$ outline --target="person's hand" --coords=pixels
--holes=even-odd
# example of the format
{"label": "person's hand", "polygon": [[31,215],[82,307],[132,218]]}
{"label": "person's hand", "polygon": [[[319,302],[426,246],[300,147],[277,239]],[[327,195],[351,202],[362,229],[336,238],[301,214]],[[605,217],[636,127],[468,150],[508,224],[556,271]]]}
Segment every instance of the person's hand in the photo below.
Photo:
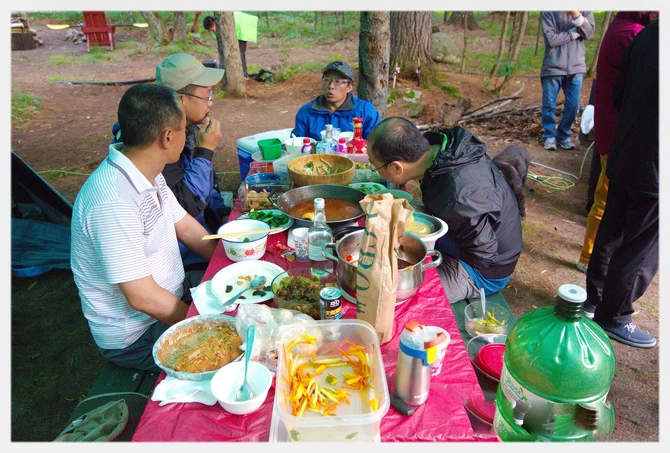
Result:
{"label": "person's hand", "polygon": [[578,11],[567,11],[567,13],[571,16],[573,20],[578,18],[580,16],[580,12]]}
{"label": "person's hand", "polygon": [[199,131],[199,146],[205,148],[215,151],[221,140],[222,136],[222,129],[220,121],[207,116],[205,120],[202,124]]}

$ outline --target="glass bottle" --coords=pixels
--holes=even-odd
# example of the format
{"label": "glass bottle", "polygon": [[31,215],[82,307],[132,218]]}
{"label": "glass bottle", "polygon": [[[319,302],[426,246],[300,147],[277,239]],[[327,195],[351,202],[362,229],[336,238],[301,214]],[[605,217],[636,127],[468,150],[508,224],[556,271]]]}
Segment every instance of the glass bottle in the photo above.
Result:
{"label": "glass bottle", "polygon": [[337,144],[334,138],[333,133],[333,124],[326,124],[325,127],[324,140],[323,140],[325,144],[324,149],[325,147],[325,153],[332,153],[336,151]]}
{"label": "glass bottle", "polygon": [[353,126],[354,134],[352,139],[347,143],[347,147],[348,153],[355,154],[367,154],[367,140],[364,139],[362,135],[363,119],[357,117],[353,119]]}
{"label": "glass bottle", "polygon": [[314,215],[313,222],[308,231],[308,249],[310,266],[314,269],[317,274],[319,270],[333,271],[332,262],[324,257],[323,252],[323,245],[333,242],[333,234],[331,228],[326,224],[325,207],[325,202],[323,198],[316,198],[314,201]]}
{"label": "glass bottle", "polygon": [[313,153],[311,143],[311,139],[309,138],[304,138],[303,141],[303,145],[301,149],[301,154],[311,154]]}
{"label": "glass bottle", "polygon": [[[554,305],[531,310],[520,317],[510,331],[506,340],[503,368],[497,393],[494,429],[502,441],[569,440],[561,435],[570,431],[566,426],[573,427],[572,417],[578,404],[592,404],[603,408],[608,407],[605,400],[614,375],[616,360],[611,342],[601,327],[583,315],[583,304],[586,299],[586,291],[577,285],[567,284],[558,288],[558,296]],[[605,428],[613,427],[613,405],[604,418],[611,420]]]}

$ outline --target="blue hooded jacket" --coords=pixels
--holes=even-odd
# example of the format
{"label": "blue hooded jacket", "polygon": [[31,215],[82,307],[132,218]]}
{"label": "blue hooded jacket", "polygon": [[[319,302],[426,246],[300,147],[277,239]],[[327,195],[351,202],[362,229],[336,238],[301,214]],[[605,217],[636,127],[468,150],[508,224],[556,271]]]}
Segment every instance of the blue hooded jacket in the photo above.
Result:
{"label": "blue hooded jacket", "polygon": [[363,118],[362,134],[366,140],[370,132],[381,120],[380,116],[371,102],[360,99],[350,93],[344,103],[335,111],[331,113],[328,109],[323,94],[305,104],[298,110],[295,120],[295,127],[292,132],[296,137],[310,137],[318,141],[322,139],[320,132],[325,129],[325,124],[332,124],[334,128],[338,128],[343,132],[353,132],[353,117]]}

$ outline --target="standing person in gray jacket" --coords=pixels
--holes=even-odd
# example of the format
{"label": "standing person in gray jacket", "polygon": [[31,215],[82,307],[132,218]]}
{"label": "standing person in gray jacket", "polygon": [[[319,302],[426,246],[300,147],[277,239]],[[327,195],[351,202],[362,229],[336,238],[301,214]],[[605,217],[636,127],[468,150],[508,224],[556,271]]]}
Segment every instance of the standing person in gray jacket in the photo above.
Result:
{"label": "standing person in gray jacket", "polygon": [[[575,119],[579,106],[579,99],[583,77],[586,71],[584,40],[590,39],[593,35],[595,30],[595,21],[592,11],[542,11],[541,16],[545,46],[545,50],[541,73],[542,95],[542,109],[541,118],[544,131],[542,137],[545,150],[556,150],[557,140],[562,149],[574,149],[574,145],[570,138],[572,133],[571,127]],[[562,88],[565,97],[564,110],[557,128],[555,111],[558,94]]]}

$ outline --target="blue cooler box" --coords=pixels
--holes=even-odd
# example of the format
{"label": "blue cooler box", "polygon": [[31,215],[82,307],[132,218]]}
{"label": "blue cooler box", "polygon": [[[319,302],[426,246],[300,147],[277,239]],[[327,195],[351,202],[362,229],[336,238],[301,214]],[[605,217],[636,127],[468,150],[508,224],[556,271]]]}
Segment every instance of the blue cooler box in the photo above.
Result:
{"label": "blue cooler box", "polygon": [[243,181],[248,174],[252,160],[252,155],[260,150],[258,143],[259,140],[276,138],[282,141],[282,148],[284,141],[289,138],[293,127],[284,129],[265,132],[246,137],[241,138],[237,140],[237,151],[239,163],[241,181]]}

